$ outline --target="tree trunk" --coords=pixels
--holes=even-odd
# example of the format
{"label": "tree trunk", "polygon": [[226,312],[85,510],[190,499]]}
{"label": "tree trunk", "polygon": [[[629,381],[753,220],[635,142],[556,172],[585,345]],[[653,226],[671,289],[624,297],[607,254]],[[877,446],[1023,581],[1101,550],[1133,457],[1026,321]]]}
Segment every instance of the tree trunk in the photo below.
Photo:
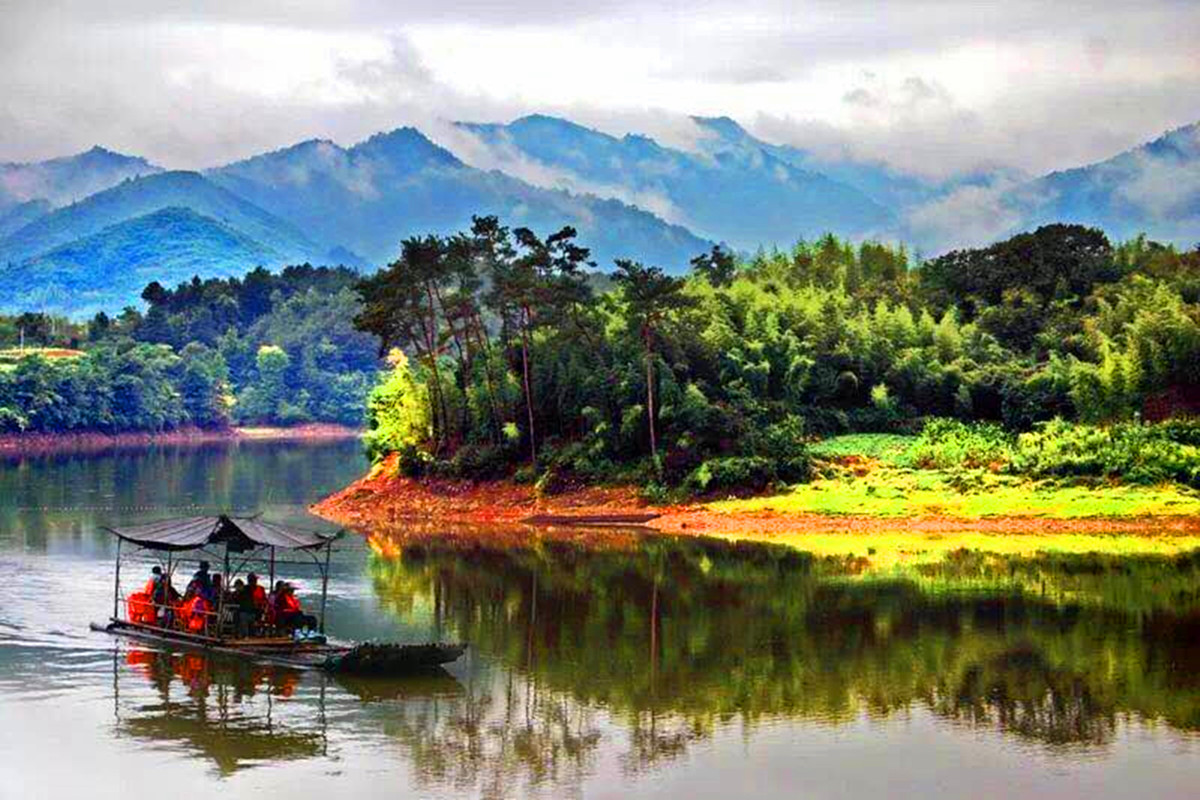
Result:
{"label": "tree trunk", "polygon": [[493,442],[498,441],[502,433],[502,416],[499,409],[492,372],[492,353],[488,336],[483,322],[477,315],[473,315],[472,322],[484,361],[484,375],[489,407],[492,416]]}
{"label": "tree trunk", "polygon": [[425,293],[430,301],[430,329],[425,333],[430,341],[430,368],[433,372],[433,384],[437,386],[438,394],[438,401],[442,406],[442,420],[446,429],[445,433],[449,435],[450,431],[450,407],[446,403],[446,399],[442,392],[442,375],[438,368],[438,315],[437,306],[433,306],[433,289],[429,283],[425,282]]}
{"label": "tree trunk", "polygon": [[524,389],[526,401],[529,429],[531,464],[536,474],[537,468],[537,454],[533,402],[530,376],[528,322],[529,316],[527,308],[522,307],[521,338],[523,376]]}
{"label": "tree trunk", "polygon": [[647,394],[650,442],[651,446],[652,458],[657,459],[657,445],[655,419],[653,352],[648,331],[645,337],[646,351]]}

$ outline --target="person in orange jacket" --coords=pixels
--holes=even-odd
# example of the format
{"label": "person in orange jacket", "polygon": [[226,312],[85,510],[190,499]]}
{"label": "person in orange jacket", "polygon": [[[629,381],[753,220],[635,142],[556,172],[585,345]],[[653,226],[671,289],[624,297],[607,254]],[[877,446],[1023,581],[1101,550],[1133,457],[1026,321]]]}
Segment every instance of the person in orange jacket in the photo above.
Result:
{"label": "person in orange jacket", "polygon": [[275,601],[274,612],[275,624],[279,627],[285,629],[295,629],[304,628],[313,629],[317,627],[317,620],[312,614],[305,614],[299,601],[295,596],[294,587],[290,584],[280,581],[276,585],[276,590],[273,594]]}

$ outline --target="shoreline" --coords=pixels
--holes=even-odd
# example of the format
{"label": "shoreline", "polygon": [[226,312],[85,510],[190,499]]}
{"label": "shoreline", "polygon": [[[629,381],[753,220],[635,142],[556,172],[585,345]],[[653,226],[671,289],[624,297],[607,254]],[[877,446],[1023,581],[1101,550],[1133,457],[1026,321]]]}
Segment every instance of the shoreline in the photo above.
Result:
{"label": "shoreline", "polygon": [[[410,524],[542,528],[571,526],[571,518],[642,514],[658,515],[635,526],[664,534],[751,538],[782,541],[807,534],[860,534],[905,532],[929,537],[965,533],[1028,535],[1053,534],[1123,535],[1192,537],[1200,535],[1200,515],[1160,515],[1137,517],[1088,516],[1065,518],[1038,516],[1002,516],[968,517],[934,514],[884,516],[760,510],[748,511],[719,511],[699,501],[681,505],[655,506],[641,499],[634,487],[582,487],[549,497],[537,498],[532,487],[505,481],[477,482],[436,479],[413,479],[391,476],[389,462],[310,507],[311,513],[352,528],[395,527]],[[538,516],[550,518],[547,522],[530,521]]]}
{"label": "shoreline", "polygon": [[49,455],[61,453],[99,452],[107,450],[160,445],[195,445],[218,442],[261,441],[309,441],[357,438],[362,435],[359,429],[328,423],[314,423],[292,427],[248,426],[219,429],[182,428],[163,432],[126,432],[115,434],[94,432],[44,433],[18,433],[0,434],[0,457],[35,455]]}

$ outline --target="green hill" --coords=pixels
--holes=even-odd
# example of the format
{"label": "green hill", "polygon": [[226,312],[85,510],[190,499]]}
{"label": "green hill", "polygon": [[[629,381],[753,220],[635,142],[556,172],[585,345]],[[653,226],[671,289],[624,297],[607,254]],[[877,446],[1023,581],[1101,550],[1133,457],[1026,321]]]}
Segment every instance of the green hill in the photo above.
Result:
{"label": "green hill", "polygon": [[189,208],[194,212],[238,231],[290,261],[297,262],[321,259],[323,251],[296,227],[192,172],[163,172],[155,175],[128,180],[79,202],[58,209],[21,228],[0,242],[0,264],[19,264],[80,239],[93,235],[121,222],[150,214],[169,207]]}
{"label": "green hill", "polygon": [[137,301],[143,288],[153,280],[171,286],[197,275],[216,277],[240,275],[256,266],[279,266],[287,260],[277,251],[216,220],[201,215],[188,208],[170,207],[108,227],[9,268],[0,268],[0,308],[45,310],[81,316],[103,310],[110,312]]}

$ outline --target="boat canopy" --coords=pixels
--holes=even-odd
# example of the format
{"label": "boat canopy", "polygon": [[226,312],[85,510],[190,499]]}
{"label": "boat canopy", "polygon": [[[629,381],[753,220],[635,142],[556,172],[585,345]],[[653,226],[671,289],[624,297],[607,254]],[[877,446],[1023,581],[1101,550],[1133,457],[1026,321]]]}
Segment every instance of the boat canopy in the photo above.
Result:
{"label": "boat canopy", "polygon": [[326,534],[287,527],[253,517],[235,517],[221,515],[178,518],[137,525],[106,529],[121,539],[148,549],[164,551],[183,551],[216,544],[225,545],[230,552],[244,552],[260,547],[307,550],[323,547],[337,538],[337,534]]}

